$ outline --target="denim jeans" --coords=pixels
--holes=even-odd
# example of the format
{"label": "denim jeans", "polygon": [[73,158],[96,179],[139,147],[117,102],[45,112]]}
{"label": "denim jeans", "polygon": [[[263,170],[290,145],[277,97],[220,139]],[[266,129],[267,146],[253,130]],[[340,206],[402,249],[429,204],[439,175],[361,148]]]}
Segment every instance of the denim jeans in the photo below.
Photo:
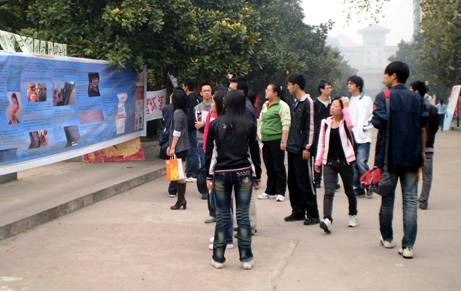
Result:
{"label": "denim jeans", "polygon": [[198,149],[196,132],[195,130],[191,132],[189,132],[189,136],[190,148],[187,155],[186,161],[186,176],[188,177],[192,177],[196,178],[198,174],[199,168],[199,162]]}
{"label": "denim jeans", "polygon": [[429,198],[432,181],[433,158],[433,153],[431,152],[426,152],[426,158],[424,162],[423,173],[423,179],[422,188],[419,200],[420,204],[423,206],[427,207],[428,205],[428,200]]}
{"label": "denim jeans", "polygon": [[402,190],[403,212],[403,225],[404,235],[402,241],[402,247],[413,247],[416,239],[417,229],[417,201],[418,179],[418,169],[411,170],[407,169],[390,169],[393,184],[393,188],[392,192],[383,194],[379,216],[380,226],[380,231],[383,239],[389,241],[393,241],[393,230],[392,225],[394,205],[395,195],[395,187],[396,189],[398,179],[400,179],[401,188]]}
{"label": "denim jeans", "polygon": [[203,141],[199,141],[198,144],[198,148],[199,164],[199,169],[203,167],[205,164],[205,153],[203,149]]}
{"label": "denim jeans", "polygon": [[230,209],[231,207],[231,194],[233,190],[235,191],[236,209],[236,214],[238,227],[237,234],[240,261],[244,262],[251,260],[253,256],[251,248],[251,229],[249,217],[249,209],[252,192],[253,182],[250,169],[236,172],[216,172],[214,176],[214,186],[216,202],[216,216],[217,220],[216,224],[214,241],[213,258],[216,262],[225,262],[224,256],[226,248],[228,236],[228,230],[232,228],[232,221]]}
{"label": "denim jeans", "polygon": [[354,171],[353,180],[353,186],[355,191],[358,192],[364,193],[364,188],[361,184],[360,182],[360,178],[365,172],[369,170],[368,163],[369,154],[370,150],[370,143],[357,143],[356,146],[356,162],[355,162],[353,167]]}

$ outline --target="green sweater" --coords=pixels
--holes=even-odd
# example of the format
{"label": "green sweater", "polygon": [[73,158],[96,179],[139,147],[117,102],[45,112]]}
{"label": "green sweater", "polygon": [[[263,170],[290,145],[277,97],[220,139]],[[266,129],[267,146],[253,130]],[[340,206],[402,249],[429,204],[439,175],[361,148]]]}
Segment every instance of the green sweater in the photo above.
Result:
{"label": "green sweater", "polygon": [[290,107],[283,101],[279,100],[270,106],[267,100],[263,105],[261,113],[261,137],[262,141],[272,141],[276,140],[281,139],[282,135],[282,130],[288,131],[290,127],[291,121]]}

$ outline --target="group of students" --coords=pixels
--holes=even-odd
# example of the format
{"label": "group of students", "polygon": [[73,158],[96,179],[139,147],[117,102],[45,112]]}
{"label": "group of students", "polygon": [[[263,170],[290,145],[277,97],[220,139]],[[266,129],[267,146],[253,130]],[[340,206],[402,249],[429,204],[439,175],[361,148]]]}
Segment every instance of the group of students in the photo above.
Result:
{"label": "group of students", "polygon": [[[397,180],[401,180],[404,199],[404,236],[400,253],[404,258],[413,258],[413,245],[416,238],[416,203],[417,179],[413,179],[429,152],[422,145],[423,140],[433,142],[435,133],[431,132],[426,140],[426,126],[429,108],[423,97],[428,88],[412,83],[412,87],[419,95],[407,89],[404,85],[409,75],[408,65],[400,62],[393,62],[385,69],[384,80],[391,93],[391,120],[388,124],[383,92],[377,96],[374,105],[370,97],[363,94],[363,80],[356,75],[348,79],[348,90],[352,97],[331,98],[332,85],[324,80],[319,85],[320,97],[315,101],[305,91],[306,80],[301,73],[288,76],[288,91],[294,99],[289,106],[282,98],[282,87],[276,84],[269,84],[266,89],[266,100],[262,107],[259,119],[259,135],[254,105],[248,98],[248,87],[242,79],[231,79],[228,88],[220,87],[213,92],[210,83],[202,84],[200,92],[203,99],[191,109],[187,101],[191,99],[191,92],[178,88],[173,91],[170,112],[163,115],[167,118],[164,133],[168,137],[166,154],[186,159],[193,146],[190,136],[190,123],[194,123],[194,129],[200,133],[197,138],[200,155],[200,170],[206,178],[207,188],[203,196],[207,198],[210,217],[206,222],[216,222],[214,237],[210,240],[213,252],[211,265],[218,269],[224,266],[226,247],[232,244],[233,230],[233,197],[235,197],[236,235],[242,269],[253,269],[251,237],[256,230],[252,189],[260,189],[261,165],[259,138],[263,146],[262,153],[267,172],[266,190],[257,197],[263,199],[275,198],[279,202],[284,201],[287,184],[291,208],[291,214],[284,218],[286,222],[303,220],[305,225],[319,225],[327,233],[332,232],[332,209],[334,194],[338,187],[338,175],[340,176],[349,202],[349,227],[357,227],[357,196],[371,197],[372,193],[360,185],[359,178],[368,168],[367,162],[371,143],[371,130],[374,126],[379,130],[376,148],[375,165],[382,168],[385,136],[387,125],[390,133],[388,162],[395,186],[392,193],[383,193],[380,217],[381,244],[386,248],[393,247],[392,227],[393,205]],[[170,209],[186,209],[187,203],[185,199],[186,179],[169,186],[169,194],[177,194],[177,202]],[[315,189],[320,186],[322,170],[324,183],[323,220],[319,214]],[[429,190],[426,184],[426,194],[420,196],[420,208],[426,209]],[[288,174],[285,169],[285,151],[288,157]],[[408,143],[401,144],[401,139]]]}

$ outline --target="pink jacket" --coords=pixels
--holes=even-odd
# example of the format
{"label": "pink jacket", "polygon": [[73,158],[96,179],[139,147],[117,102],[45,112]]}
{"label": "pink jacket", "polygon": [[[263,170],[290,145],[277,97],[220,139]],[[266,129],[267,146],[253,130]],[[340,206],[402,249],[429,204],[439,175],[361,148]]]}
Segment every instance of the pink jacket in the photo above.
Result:
{"label": "pink jacket", "polygon": [[206,151],[206,146],[208,133],[211,121],[217,118],[218,117],[217,113],[216,113],[211,110],[210,109],[210,114],[208,114],[206,119],[204,131],[203,140],[203,149],[205,153]]}
{"label": "pink jacket", "polygon": [[[317,150],[317,154],[315,160],[315,165],[318,166],[325,165],[327,162],[329,148],[329,144],[332,116],[322,120],[320,130]],[[339,126],[339,132],[342,146],[346,159],[349,164],[355,161],[355,154],[352,142],[349,140],[344,123],[345,122],[348,131],[352,136],[352,130],[353,126],[348,108],[344,108],[343,113],[344,117]]]}

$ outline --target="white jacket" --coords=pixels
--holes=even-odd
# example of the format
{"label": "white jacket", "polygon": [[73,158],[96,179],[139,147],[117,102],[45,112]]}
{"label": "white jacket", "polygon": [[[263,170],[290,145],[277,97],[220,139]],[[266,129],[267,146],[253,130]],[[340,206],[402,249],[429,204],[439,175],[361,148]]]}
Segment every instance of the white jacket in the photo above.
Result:
{"label": "white jacket", "polygon": [[349,109],[351,117],[352,124],[354,124],[353,131],[355,139],[357,143],[371,143],[372,139],[372,130],[373,126],[371,123],[373,107],[373,103],[372,99],[368,96],[362,94],[359,96],[351,96],[350,101]]}

